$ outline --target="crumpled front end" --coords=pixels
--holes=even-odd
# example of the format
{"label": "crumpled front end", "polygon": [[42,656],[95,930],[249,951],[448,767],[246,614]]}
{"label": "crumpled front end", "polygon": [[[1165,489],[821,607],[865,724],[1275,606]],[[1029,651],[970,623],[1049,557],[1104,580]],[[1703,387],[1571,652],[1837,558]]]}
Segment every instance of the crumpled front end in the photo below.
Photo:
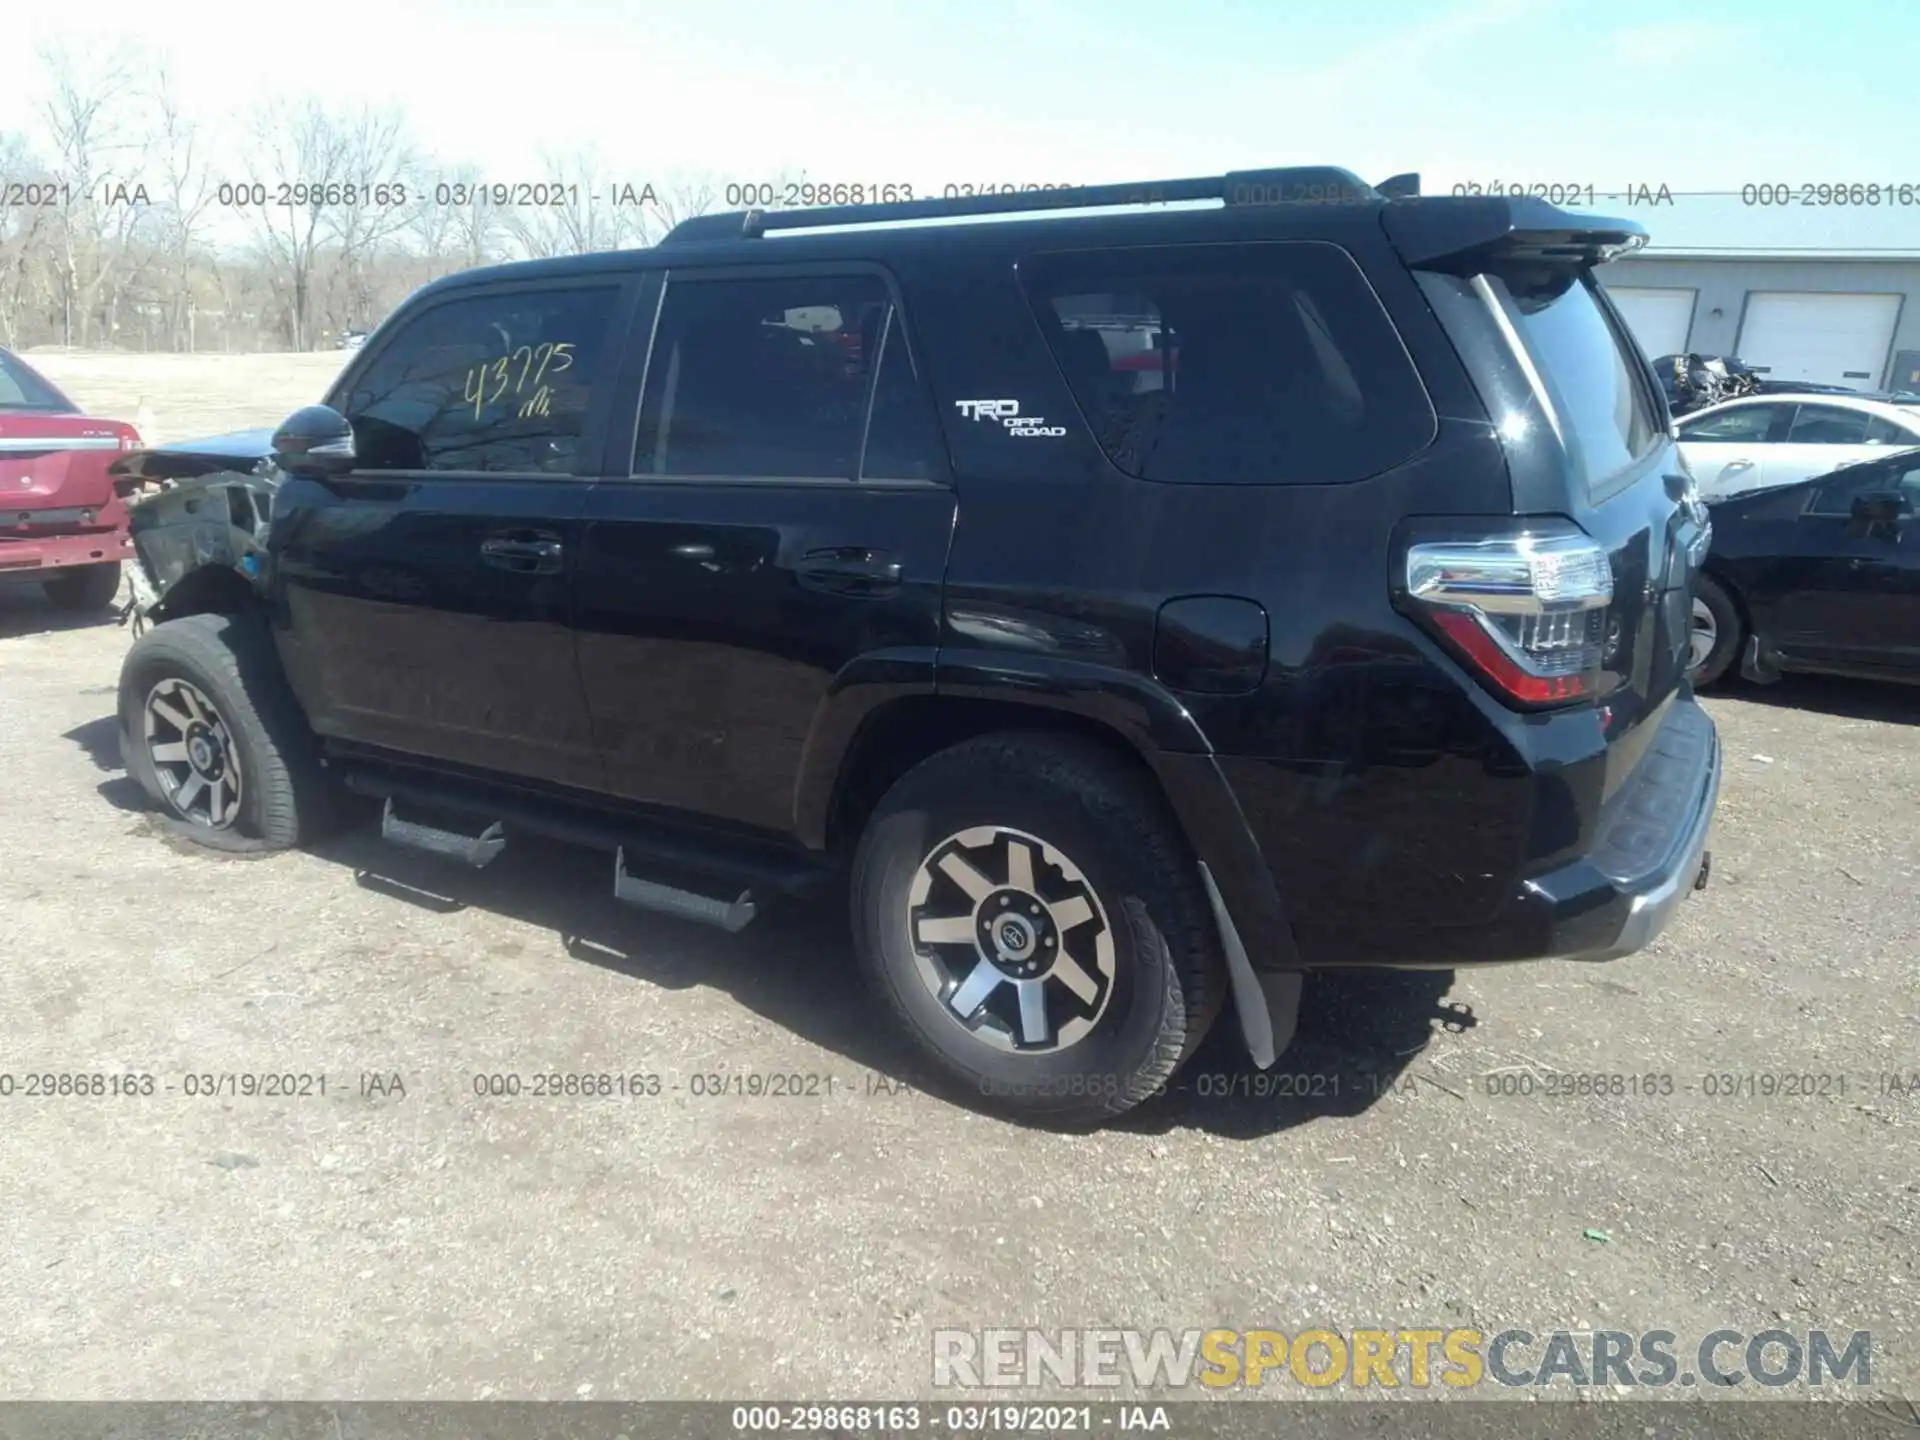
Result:
{"label": "crumpled front end", "polygon": [[231,594],[238,583],[253,588],[259,580],[275,494],[284,477],[271,461],[268,431],[255,431],[129,453],[112,467],[113,486],[127,506],[135,563],[128,567],[132,599],[128,612],[137,633],[149,623],[215,606],[205,603],[214,593]]}

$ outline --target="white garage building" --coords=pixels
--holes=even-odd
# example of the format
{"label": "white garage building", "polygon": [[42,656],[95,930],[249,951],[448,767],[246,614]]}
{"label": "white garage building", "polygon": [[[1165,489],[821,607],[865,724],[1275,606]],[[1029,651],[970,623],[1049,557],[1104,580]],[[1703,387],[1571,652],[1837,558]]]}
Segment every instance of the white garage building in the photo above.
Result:
{"label": "white garage building", "polygon": [[1603,269],[1600,276],[1650,358],[1682,351],[1735,356],[1772,378],[1842,385],[1863,390],[1898,388],[1920,390],[1920,210],[1874,212],[1868,207],[1774,209],[1742,205],[1732,196],[1656,209],[1593,205],[1640,221],[1653,237],[1648,247]]}
{"label": "white garage building", "polygon": [[1920,388],[1920,254],[1910,260],[1834,255],[1822,259],[1666,253],[1626,259],[1605,268],[1603,280],[1649,357],[1687,351],[1735,356],[1773,378],[1843,385],[1857,389]]}

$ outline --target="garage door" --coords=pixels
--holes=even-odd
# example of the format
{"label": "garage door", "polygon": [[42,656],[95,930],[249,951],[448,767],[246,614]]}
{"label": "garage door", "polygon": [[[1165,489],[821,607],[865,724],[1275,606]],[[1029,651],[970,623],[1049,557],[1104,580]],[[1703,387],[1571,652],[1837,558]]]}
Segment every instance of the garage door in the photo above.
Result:
{"label": "garage door", "polygon": [[1606,291],[1621,312],[1643,351],[1649,359],[1686,351],[1696,293],[1693,289],[1610,287]]}
{"label": "garage door", "polygon": [[1836,294],[1750,291],[1736,354],[1770,379],[1836,384],[1858,389],[1878,389],[1885,369],[1901,303],[1899,295]]}

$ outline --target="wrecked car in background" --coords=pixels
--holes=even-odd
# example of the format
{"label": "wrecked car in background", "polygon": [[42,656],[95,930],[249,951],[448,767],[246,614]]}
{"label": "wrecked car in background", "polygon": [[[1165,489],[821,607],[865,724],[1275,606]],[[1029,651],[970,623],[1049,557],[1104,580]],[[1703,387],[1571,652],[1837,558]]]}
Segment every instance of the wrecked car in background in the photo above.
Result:
{"label": "wrecked car in background", "polygon": [[120,586],[121,563],[128,546],[126,513],[109,480],[111,460],[141,444],[140,432],[126,422],[89,415],[17,355],[0,348],[0,582],[39,583],[52,605],[72,611],[104,611],[113,604]]}
{"label": "wrecked car in background", "polygon": [[132,597],[122,618],[133,620],[136,635],[151,623],[220,607],[238,591],[251,591],[259,577],[274,495],[284,477],[271,460],[272,430],[259,429],[130,452],[109,467],[113,489],[126,508],[134,561],[126,568]]}
{"label": "wrecked car in background", "polygon": [[1908,406],[1920,402],[1920,394],[1901,390],[1858,390],[1844,385],[1769,379],[1737,357],[1689,353],[1666,355],[1648,362],[1666,398],[1671,414],[1676,418],[1735,399],[1758,395],[1834,395]]}
{"label": "wrecked car in background", "polygon": [[1675,354],[1663,356],[1649,363],[1666,398],[1672,415],[1678,417],[1726,400],[1759,393],[1762,383],[1759,375],[1737,358],[1704,356],[1699,354]]}

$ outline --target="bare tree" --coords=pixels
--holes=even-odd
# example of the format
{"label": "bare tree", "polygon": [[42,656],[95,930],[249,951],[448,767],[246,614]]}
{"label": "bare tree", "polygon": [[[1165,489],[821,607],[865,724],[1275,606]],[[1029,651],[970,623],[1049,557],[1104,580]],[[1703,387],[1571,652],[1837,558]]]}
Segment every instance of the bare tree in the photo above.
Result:
{"label": "bare tree", "polygon": [[36,159],[25,136],[9,133],[0,135],[0,173],[13,182],[0,198],[0,342],[12,347],[23,345],[22,334],[38,337],[38,327],[46,317],[41,313],[51,297],[54,210],[40,201],[60,193],[57,177]]}
{"label": "bare tree", "polygon": [[68,192],[55,226],[64,343],[88,344],[96,318],[115,324],[113,314],[98,315],[95,308],[146,217],[147,202],[138,184],[144,147],[138,135],[137,91],[132,79],[138,64],[134,52],[124,46],[77,61],[63,49],[43,48],[40,55],[48,74],[48,91],[38,109],[47,130],[53,167]]}
{"label": "bare tree", "polygon": [[435,276],[487,264],[497,258],[506,237],[503,214],[484,187],[479,167],[467,163],[421,173],[419,191],[413,201],[413,217],[409,230],[431,274]]}
{"label": "bare tree", "polygon": [[721,192],[719,185],[709,177],[698,176],[690,178],[675,178],[660,186],[647,186],[648,197],[643,212],[643,233],[648,244],[655,244],[683,220],[712,212],[718,206]]}
{"label": "bare tree", "polygon": [[[315,346],[330,327],[373,323],[421,282],[516,255],[558,255],[649,243],[683,220],[715,208],[723,189],[706,177],[622,181],[593,146],[545,159],[547,185],[503,193],[458,156],[430,169],[415,154],[402,113],[391,106],[353,108],[298,94],[281,96],[254,114],[234,167],[163,62],[124,47],[78,58],[46,50],[34,123],[24,135],[0,135],[0,174],[12,183],[0,202],[0,344],[91,343],[120,331],[124,342],[177,350]],[[248,240],[233,246],[226,222],[230,213]]]}
{"label": "bare tree", "polygon": [[413,151],[402,115],[393,108],[335,111],[311,96],[297,102],[269,101],[257,118],[254,164],[254,211],[261,254],[279,295],[286,339],[296,351],[310,348],[316,338],[322,253],[330,252],[331,272],[344,291],[345,310],[371,306],[366,274],[369,250],[403,230],[408,214],[397,193],[413,168]]}
{"label": "bare tree", "polygon": [[155,70],[152,89],[154,120],[154,171],[159,191],[159,231],[167,284],[167,337],[170,348],[193,351],[197,344],[197,307],[194,290],[195,271],[201,227],[215,198],[215,187],[207,169],[199,126],[182,113],[167,65],[163,60]]}
{"label": "bare tree", "polygon": [[523,253],[532,258],[617,249],[642,242],[646,222],[643,205],[617,203],[596,149],[589,145],[567,155],[541,154],[542,172],[550,179],[524,197],[517,192],[507,198],[514,202],[507,216],[507,227]]}
{"label": "bare tree", "polygon": [[342,328],[366,324],[386,307],[377,296],[376,253],[405,230],[409,220],[408,198],[418,187],[418,155],[408,135],[405,118],[396,108],[362,110],[342,120],[342,160],[346,178],[322,196],[328,237],[337,250]]}
{"label": "bare tree", "polygon": [[252,207],[260,244],[260,256],[279,300],[286,340],[294,350],[308,349],[314,270],[324,236],[323,207],[318,197],[300,205],[278,205],[280,184],[301,183],[303,196],[315,197],[314,186],[339,180],[341,143],[332,120],[316,97],[290,103],[276,95],[262,106],[255,123],[252,171],[255,203]]}

